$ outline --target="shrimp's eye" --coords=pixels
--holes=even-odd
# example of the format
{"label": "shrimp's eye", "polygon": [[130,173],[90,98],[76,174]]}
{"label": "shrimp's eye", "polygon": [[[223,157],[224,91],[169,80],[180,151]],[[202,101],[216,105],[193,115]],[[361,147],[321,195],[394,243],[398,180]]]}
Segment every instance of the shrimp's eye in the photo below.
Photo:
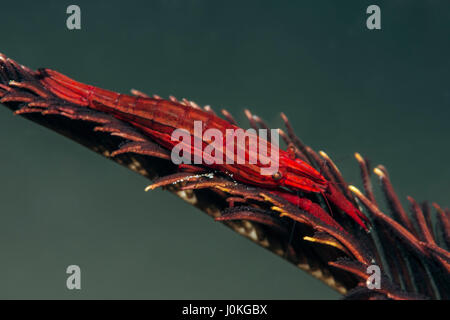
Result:
{"label": "shrimp's eye", "polygon": [[281,172],[277,171],[279,172],[274,173],[272,176],[273,179],[275,180],[279,180],[283,177],[282,176]]}

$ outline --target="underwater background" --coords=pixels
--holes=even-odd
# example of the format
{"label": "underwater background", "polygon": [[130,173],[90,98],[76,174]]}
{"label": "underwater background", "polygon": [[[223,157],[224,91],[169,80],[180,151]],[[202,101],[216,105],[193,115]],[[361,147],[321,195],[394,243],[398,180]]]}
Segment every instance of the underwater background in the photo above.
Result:
{"label": "underwater background", "polygon": [[[239,1],[163,0],[129,1],[18,1],[2,3],[0,23],[0,52],[30,68],[49,67],[83,82],[124,93],[132,88],[166,97],[170,94],[231,111],[244,127],[248,127],[243,112],[245,107],[262,117],[274,128],[283,126],[278,114],[285,111],[301,139],[316,150],[324,150],[334,159],[348,181],[360,187],[359,169],[352,155],[356,150],[376,164],[386,165],[396,189],[403,200],[408,195],[450,206],[450,180],[450,85],[450,3],[446,1],[330,1]],[[160,190],[144,193],[148,180],[47,129],[12,114],[7,108],[0,108],[0,298],[211,299],[338,299],[340,295],[318,280],[235,233],[170,193]],[[80,265],[82,274],[82,289],[70,291],[66,288],[66,267],[73,264]],[[373,3],[381,7],[381,30],[368,30],[366,8]],[[81,30],[68,30],[66,9],[71,3],[81,7]]]}

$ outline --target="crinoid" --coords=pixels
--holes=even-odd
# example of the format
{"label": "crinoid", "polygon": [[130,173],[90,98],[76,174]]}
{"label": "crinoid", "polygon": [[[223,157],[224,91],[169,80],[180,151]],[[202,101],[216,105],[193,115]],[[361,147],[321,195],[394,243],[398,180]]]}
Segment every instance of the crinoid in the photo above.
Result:
{"label": "crinoid", "polygon": [[[378,165],[373,171],[380,181],[383,193],[390,209],[389,215],[383,212],[374,196],[368,160],[356,152],[355,156],[360,168],[364,191],[348,185],[337,166],[326,153],[314,151],[297,137],[287,117],[281,113],[287,131],[280,130],[280,135],[296,156],[319,170],[337,188],[334,192],[362,210],[370,219],[373,229],[368,233],[346,215],[339,206],[326,203],[319,195],[306,193],[297,199],[297,205],[269,189],[239,183],[224,175],[217,175],[212,172],[196,172],[192,167],[187,170],[170,162],[168,150],[149,139],[137,129],[106,113],[81,108],[73,103],[59,98],[50,92],[39,82],[37,73],[0,54],[0,101],[14,112],[64,135],[152,180],[148,189],[163,188],[198,208],[235,231],[273,252],[336,289],[350,299],[449,299],[450,292],[450,210],[441,208],[438,204],[425,202],[420,204],[409,196],[411,216],[407,214],[394,190],[386,168]],[[245,114],[253,128],[268,128],[264,121],[247,110]],[[223,117],[232,123],[237,123],[228,111],[222,110]],[[180,101],[200,109],[195,103],[183,99]],[[291,234],[293,224],[297,224],[295,232]],[[133,90],[134,95],[146,95]],[[214,112],[208,105],[204,110]]]}

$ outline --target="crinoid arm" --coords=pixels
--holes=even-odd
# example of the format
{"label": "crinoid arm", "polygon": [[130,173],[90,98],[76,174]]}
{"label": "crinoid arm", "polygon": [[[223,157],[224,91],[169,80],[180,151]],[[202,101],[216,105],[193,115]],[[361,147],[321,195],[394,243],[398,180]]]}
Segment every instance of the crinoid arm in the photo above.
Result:
{"label": "crinoid arm", "polygon": [[[350,299],[450,299],[450,211],[436,204],[419,203],[412,197],[407,198],[411,205],[411,216],[403,208],[386,169],[378,165],[373,172],[380,179],[382,190],[389,206],[389,212],[383,212],[374,194],[368,160],[356,153],[356,159],[361,172],[363,191],[348,184],[335,164],[326,153],[315,151],[298,138],[286,115],[281,115],[286,125],[286,131],[280,130],[280,134],[292,154],[321,171],[332,186],[327,197],[330,201],[329,206],[319,194],[305,193],[278,193],[271,189],[234,182],[229,176],[217,172],[174,165],[169,158],[169,151],[151,139],[138,129],[104,112],[87,109],[80,101],[55,95],[40,81],[41,73],[30,69],[0,54],[0,102],[15,113],[63,135],[151,180],[152,184],[148,189],[163,188],[179,197],[235,231],[283,258],[324,282]],[[264,121],[247,110],[246,114],[253,128],[269,128]],[[371,279],[369,272],[375,265],[380,269],[379,286],[367,286]],[[170,97],[170,100],[198,109],[203,107],[189,100]],[[354,216],[373,226],[368,233],[355,221]],[[236,124],[235,118],[227,110],[222,110],[223,117],[231,123]],[[149,96],[134,89],[133,94],[140,97]],[[208,105],[204,110],[216,114]],[[290,232],[295,223],[297,227],[294,234]],[[153,99],[163,99],[154,95]]]}

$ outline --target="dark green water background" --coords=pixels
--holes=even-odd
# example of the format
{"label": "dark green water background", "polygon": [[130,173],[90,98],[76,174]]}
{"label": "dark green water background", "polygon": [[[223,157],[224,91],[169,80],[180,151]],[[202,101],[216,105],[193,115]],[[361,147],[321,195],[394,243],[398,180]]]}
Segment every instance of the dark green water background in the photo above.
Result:
{"label": "dark green water background", "polygon": [[[359,151],[377,164],[387,165],[400,196],[413,195],[419,200],[432,200],[449,207],[450,171],[449,167],[450,65],[450,1],[334,1],[129,1],[3,1],[0,11],[0,51],[31,68],[50,67],[81,81],[122,92],[135,88],[164,96],[172,94],[220,109],[226,107],[244,121],[242,110],[247,107],[264,118],[274,127],[281,126],[279,111],[286,112],[303,140],[316,149],[323,149],[335,159],[349,181],[360,187],[359,172],[352,152]],[[0,298],[281,298],[294,299],[313,298],[336,299],[339,295],[317,280],[256,245],[244,239],[172,195],[160,190],[144,193],[147,180],[44,128],[11,114],[5,107],[0,110]],[[82,291],[68,291],[65,286],[65,268],[73,263],[82,268]],[[382,31],[368,31],[365,25],[366,9],[369,4],[379,4],[382,11]],[[82,31],[69,31],[66,27],[66,7],[77,3],[82,9]]]}

